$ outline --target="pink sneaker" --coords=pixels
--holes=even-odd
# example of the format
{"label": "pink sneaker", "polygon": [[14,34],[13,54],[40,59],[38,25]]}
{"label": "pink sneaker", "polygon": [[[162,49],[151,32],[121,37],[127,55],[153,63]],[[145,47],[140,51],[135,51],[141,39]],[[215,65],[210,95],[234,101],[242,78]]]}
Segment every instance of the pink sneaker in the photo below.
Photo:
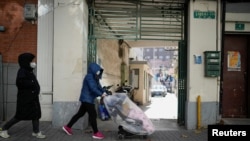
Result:
{"label": "pink sneaker", "polygon": [[72,131],[70,127],[69,129],[69,127],[65,125],[65,126],[62,127],[62,128],[68,135],[72,135]]}
{"label": "pink sneaker", "polygon": [[100,132],[98,132],[92,135],[94,136],[91,136],[95,139],[103,139],[104,137],[104,135]]}

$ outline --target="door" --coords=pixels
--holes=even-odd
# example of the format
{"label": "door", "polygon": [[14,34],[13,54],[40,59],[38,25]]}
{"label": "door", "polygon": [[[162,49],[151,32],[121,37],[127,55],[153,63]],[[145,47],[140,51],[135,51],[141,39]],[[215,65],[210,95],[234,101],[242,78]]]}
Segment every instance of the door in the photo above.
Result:
{"label": "door", "polygon": [[222,117],[225,118],[245,118],[247,115],[247,86],[246,88],[247,80],[247,46],[247,40],[248,40],[247,36],[241,35],[225,35],[224,46],[224,50],[223,61],[224,59],[223,68],[223,76],[222,91],[223,89],[222,96]]}
{"label": "door", "polygon": [[187,97],[187,46],[185,42],[186,41],[180,41],[179,43],[178,50],[179,48],[178,61],[179,66],[178,73],[178,108],[178,116],[177,121],[179,125],[185,125],[185,117],[186,107],[185,105]]}

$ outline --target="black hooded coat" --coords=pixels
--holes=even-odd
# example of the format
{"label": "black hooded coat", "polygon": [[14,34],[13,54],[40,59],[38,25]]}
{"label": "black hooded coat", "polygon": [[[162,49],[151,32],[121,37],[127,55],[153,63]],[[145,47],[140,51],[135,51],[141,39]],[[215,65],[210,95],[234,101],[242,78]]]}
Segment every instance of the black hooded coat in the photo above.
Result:
{"label": "black hooded coat", "polygon": [[33,72],[33,68],[30,67],[30,63],[35,57],[33,54],[29,53],[24,53],[20,55],[19,54],[18,62],[20,67],[17,74],[16,81],[16,85],[18,90],[17,95],[17,101],[15,118],[19,119],[20,120],[29,120],[40,119],[41,117],[41,109],[39,100],[40,86],[36,77],[34,73]]}

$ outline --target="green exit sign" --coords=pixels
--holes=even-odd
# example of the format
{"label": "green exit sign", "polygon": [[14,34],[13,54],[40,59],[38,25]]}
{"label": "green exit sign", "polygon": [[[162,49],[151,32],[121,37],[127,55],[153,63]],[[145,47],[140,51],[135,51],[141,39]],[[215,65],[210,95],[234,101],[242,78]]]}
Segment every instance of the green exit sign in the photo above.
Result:
{"label": "green exit sign", "polygon": [[236,23],[235,26],[235,30],[244,30],[245,28],[245,24],[243,23]]}

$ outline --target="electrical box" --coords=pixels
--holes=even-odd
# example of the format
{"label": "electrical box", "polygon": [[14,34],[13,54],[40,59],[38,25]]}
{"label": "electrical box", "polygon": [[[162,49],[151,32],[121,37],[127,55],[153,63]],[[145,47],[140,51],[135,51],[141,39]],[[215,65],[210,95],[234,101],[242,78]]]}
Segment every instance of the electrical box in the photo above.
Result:
{"label": "electrical box", "polygon": [[35,4],[25,4],[24,9],[24,18],[27,20],[36,20],[37,18],[37,9]]}
{"label": "electrical box", "polygon": [[4,32],[5,31],[5,27],[4,26],[0,26],[0,32]]}
{"label": "electrical box", "polygon": [[205,58],[204,56],[205,60],[205,64],[204,62],[205,68],[205,77],[216,77],[220,76],[220,61],[221,63],[220,58],[220,52],[218,51],[206,51],[204,52]]}

